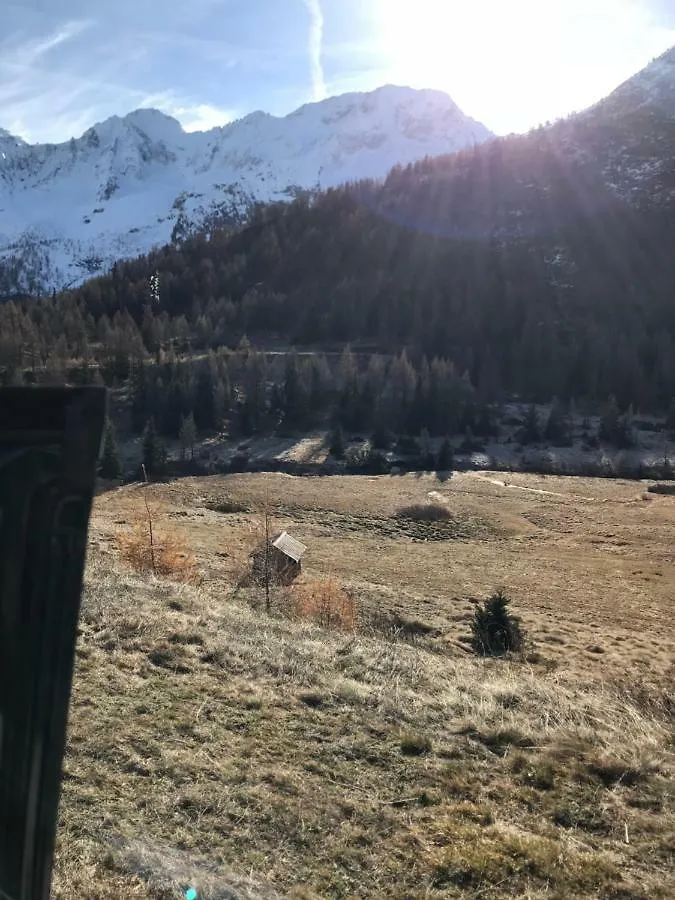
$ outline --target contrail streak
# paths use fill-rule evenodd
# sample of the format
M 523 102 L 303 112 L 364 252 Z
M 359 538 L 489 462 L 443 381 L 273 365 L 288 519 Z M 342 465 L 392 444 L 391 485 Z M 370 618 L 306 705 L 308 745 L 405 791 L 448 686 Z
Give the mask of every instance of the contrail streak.
M 312 79 L 313 96 L 314 100 L 321 100 L 327 96 L 327 92 L 322 62 L 322 50 L 324 27 L 324 18 L 320 0 L 304 0 L 305 4 L 310 15 L 309 51 Z

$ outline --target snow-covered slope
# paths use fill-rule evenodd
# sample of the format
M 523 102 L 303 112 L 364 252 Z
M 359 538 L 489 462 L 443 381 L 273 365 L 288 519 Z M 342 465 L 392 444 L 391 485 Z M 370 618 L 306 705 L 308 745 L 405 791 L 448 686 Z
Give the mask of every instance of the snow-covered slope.
M 383 177 L 395 164 L 455 151 L 491 138 L 487 128 L 464 115 L 445 93 L 387 86 L 367 94 L 349 94 L 306 105 L 282 119 L 258 111 L 225 127 L 187 135 L 177 121 L 155 110 L 143 109 L 96 124 L 81 137 L 59 145 L 29 145 L 0 129 L 0 293 L 42 291 L 77 283 L 110 267 L 116 259 L 135 256 L 177 238 L 219 217 L 244 217 L 252 202 L 290 199 L 300 190 L 325 188 L 356 179 Z
M 613 108 L 620 112 L 622 107 L 629 106 L 635 109 L 647 105 L 654 107 L 659 107 L 675 117 L 675 48 L 672 48 L 654 61 L 644 69 L 619 87 L 603 102 L 607 108 Z
M 551 130 L 551 140 L 565 151 L 570 151 L 576 160 L 580 159 L 596 167 L 600 172 L 606 185 L 621 199 L 636 207 L 671 208 L 675 207 L 675 47 L 665 53 L 603 100 L 584 112 L 554 126 Z

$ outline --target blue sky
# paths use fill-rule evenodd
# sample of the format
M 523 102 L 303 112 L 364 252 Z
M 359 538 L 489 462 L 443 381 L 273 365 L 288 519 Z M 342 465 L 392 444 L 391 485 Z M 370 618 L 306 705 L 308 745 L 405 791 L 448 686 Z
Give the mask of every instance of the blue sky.
M 188 0 L 182 5 L 170 0 L 27 0 L 16 4 L 2 0 L 3 30 L 0 39 L 0 126 L 31 141 L 58 141 L 80 134 L 96 121 L 143 106 L 153 106 L 175 116 L 190 130 L 214 127 L 259 108 L 282 116 L 307 101 L 350 90 L 370 90 L 386 82 L 446 90 L 464 110 L 500 134 L 523 130 L 593 103 L 675 43 L 675 0 Z

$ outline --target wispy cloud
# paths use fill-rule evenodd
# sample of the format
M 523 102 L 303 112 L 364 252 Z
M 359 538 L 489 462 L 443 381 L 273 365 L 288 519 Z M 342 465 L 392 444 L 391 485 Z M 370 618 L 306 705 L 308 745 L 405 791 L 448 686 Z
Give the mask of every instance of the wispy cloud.
M 91 23 L 83 20 L 74 20 L 64 24 L 50 33 L 24 40 L 19 37 L 5 39 L 0 46 L 2 53 L 1 64 L 3 69 L 26 71 L 39 64 L 53 50 L 65 43 L 79 36 L 90 27 Z
M 227 0 L 196 0 L 189 4 L 170 4 L 165 0 L 101 0 L 93 5 L 87 0 L 60 0 L 57 10 L 39 0 L 2 0 L 3 27 L 0 31 L 0 126 L 32 143 L 60 142 L 81 135 L 88 127 L 107 118 L 152 105 L 178 119 L 187 131 L 210 130 L 259 107 L 282 116 L 307 99 L 307 72 L 309 67 L 312 97 L 318 100 L 328 95 L 323 63 L 328 64 L 326 37 L 330 5 L 343 0 L 298 0 L 282 10 L 278 0 L 255 0 L 244 5 Z M 275 22 L 270 30 L 260 28 L 261 15 Z M 344 0 L 349 5 L 361 0 Z
M 328 95 L 322 61 L 324 25 L 324 17 L 320 0 L 304 0 L 305 4 L 310 15 L 309 50 L 312 80 L 313 98 L 317 100 L 322 100 Z
M 172 89 L 144 90 L 142 81 L 132 74 L 147 60 L 148 48 L 132 34 L 116 34 L 112 40 L 92 41 L 86 31 L 96 23 L 72 19 L 33 35 L 20 30 L 0 39 L 0 126 L 32 143 L 61 142 L 73 136 L 78 137 L 94 124 L 114 114 L 123 115 L 135 108 L 154 107 L 176 117 L 187 131 L 201 131 L 224 125 L 238 116 L 234 111 L 190 97 L 190 93 Z

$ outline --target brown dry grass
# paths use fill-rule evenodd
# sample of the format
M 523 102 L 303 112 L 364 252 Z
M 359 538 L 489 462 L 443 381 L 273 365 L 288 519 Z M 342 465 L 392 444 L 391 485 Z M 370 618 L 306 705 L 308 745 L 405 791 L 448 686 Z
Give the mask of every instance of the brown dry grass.
M 199 574 L 194 554 L 190 552 L 184 539 L 176 527 L 167 523 L 167 514 L 157 508 L 153 509 L 148 508 L 146 512 L 137 513 L 127 529 L 117 533 L 115 540 L 122 559 L 136 572 L 156 575 L 177 581 L 195 583 L 199 582 Z
M 201 588 L 134 574 L 120 558 L 117 541 L 140 510 L 141 491 L 130 486 L 97 498 L 72 708 L 55 881 L 56 897 L 175 896 L 193 883 L 205 898 L 286 895 L 300 897 L 667 898 L 670 890 L 675 819 L 672 808 L 673 635 L 667 630 L 675 585 L 675 502 L 657 495 L 646 505 L 634 483 L 509 476 L 514 488 L 495 484 L 500 476 L 487 473 L 441 483 L 431 478 L 196 478 L 148 489 L 205 574 Z M 359 623 L 347 633 L 254 610 L 246 593 L 232 601 L 233 580 L 244 561 L 269 491 L 275 522 L 309 545 L 302 581 L 332 579 L 358 602 Z M 475 601 L 497 587 L 506 588 L 535 645 L 524 661 L 478 660 L 465 645 Z M 401 506 L 425 502 L 431 492 L 441 495 L 455 519 L 484 523 L 471 537 L 424 541 L 383 525 Z M 207 506 L 222 495 L 252 511 L 222 515 Z
M 294 584 L 282 593 L 281 606 L 285 613 L 295 620 L 308 621 L 326 629 L 355 630 L 358 624 L 358 611 L 355 599 L 332 578 L 302 580 Z

